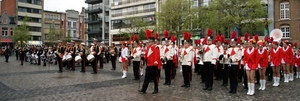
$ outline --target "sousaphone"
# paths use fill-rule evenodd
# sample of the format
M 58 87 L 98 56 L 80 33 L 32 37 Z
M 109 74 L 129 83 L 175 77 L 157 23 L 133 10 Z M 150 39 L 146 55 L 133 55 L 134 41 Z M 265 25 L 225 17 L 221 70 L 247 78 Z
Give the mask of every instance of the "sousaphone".
M 276 29 L 272 30 L 270 34 L 270 38 L 273 37 L 273 41 L 276 41 L 280 43 L 281 40 L 283 36 L 283 32 L 279 29 Z

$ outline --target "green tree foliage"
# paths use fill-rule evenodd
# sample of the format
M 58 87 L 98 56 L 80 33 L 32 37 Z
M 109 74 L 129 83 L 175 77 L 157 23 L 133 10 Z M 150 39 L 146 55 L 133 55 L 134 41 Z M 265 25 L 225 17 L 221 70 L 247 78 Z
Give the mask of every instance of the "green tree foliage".
M 257 33 L 257 31 L 262 31 L 264 28 L 264 19 L 267 18 L 267 12 L 264 10 L 263 5 L 260 0 L 213 0 L 211 4 L 208 6 L 199 8 L 199 11 L 204 13 L 199 13 L 199 23 L 197 24 L 203 28 L 211 28 L 218 31 L 220 33 L 225 33 L 229 36 L 230 33 L 233 29 L 236 25 L 239 31 L 238 35 L 242 35 L 242 33 L 247 32 L 251 35 L 253 35 Z
M 67 33 L 67 36 L 65 40 L 66 42 L 70 42 L 71 40 L 71 30 L 69 29 Z
M 22 24 L 13 29 L 14 33 L 14 35 L 12 37 L 14 42 L 21 46 L 23 46 L 26 44 L 22 42 L 27 42 L 30 38 L 31 37 L 30 34 L 28 25 L 26 24 L 29 20 L 29 19 L 26 15 L 25 17 L 22 21 Z
M 162 34 L 164 30 L 168 30 L 171 34 L 178 36 L 177 37 L 182 34 L 183 31 L 187 31 L 194 28 L 198 27 L 196 23 L 198 18 L 197 14 L 199 14 L 199 12 L 197 12 L 197 8 L 193 7 L 192 8 L 193 3 L 192 0 L 167 0 L 164 2 L 160 2 L 159 5 L 160 10 L 157 12 L 155 14 L 157 22 L 157 24 L 156 29 Z
M 152 24 L 153 26 L 153 23 L 151 22 L 144 21 L 142 17 L 128 17 L 130 18 L 126 18 L 125 21 L 129 23 L 125 24 L 125 28 L 120 29 L 119 32 L 120 34 L 124 34 L 126 37 L 131 38 L 132 38 L 134 33 L 137 33 L 138 35 L 139 40 L 144 40 L 145 38 L 145 30 L 151 27 Z

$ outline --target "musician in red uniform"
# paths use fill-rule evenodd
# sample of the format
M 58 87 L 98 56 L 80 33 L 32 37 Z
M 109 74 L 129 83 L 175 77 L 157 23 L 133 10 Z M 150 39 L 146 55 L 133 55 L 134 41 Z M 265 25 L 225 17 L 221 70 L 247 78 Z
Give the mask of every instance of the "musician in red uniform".
M 254 86 L 255 86 L 254 82 L 254 78 L 255 72 L 257 68 L 258 64 L 258 52 L 256 48 L 254 48 L 255 42 L 253 39 L 250 39 L 248 43 L 248 47 L 249 48 L 245 49 L 244 54 L 244 67 L 246 70 L 247 77 L 248 83 L 248 90 L 247 95 L 254 95 L 255 91 Z
M 295 57 L 295 66 L 297 71 L 296 74 L 296 78 L 300 78 L 300 48 L 299 50 L 298 48 L 297 53 Z
M 258 60 L 259 60 L 258 64 L 258 68 L 260 77 L 259 76 L 260 80 L 260 86 L 259 90 L 265 90 L 266 84 L 265 86 L 266 82 L 266 74 L 265 76 L 266 69 L 268 66 L 268 53 L 267 49 L 264 45 L 264 42 L 260 41 L 258 43 L 258 53 L 259 55 Z
M 273 70 L 273 78 L 274 82 L 273 86 L 279 86 L 280 78 L 280 68 L 282 64 L 281 62 L 282 60 L 283 55 L 283 51 L 281 47 L 277 46 L 280 44 L 276 41 L 275 41 L 273 42 L 272 43 L 272 49 L 270 51 L 270 63 Z
M 288 45 L 289 41 L 287 40 L 286 39 L 283 43 L 283 48 L 282 46 L 283 53 L 283 57 L 281 61 L 283 68 L 284 78 L 284 82 L 288 83 L 289 81 L 289 75 L 290 71 L 289 70 L 291 62 L 293 55 L 292 48 L 289 46 Z
M 145 59 L 147 64 L 145 77 L 142 89 L 138 91 L 141 92 L 146 93 L 146 91 L 148 87 L 150 81 L 153 80 L 154 82 L 154 91 L 151 93 L 154 94 L 158 93 L 158 68 L 159 70 L 162 64 L 160 60 L 160 52 L 159 47 L 157 47 L 156 43 L 155 45 L 155 41 L 154 37 L 150 37 L 152 36 L 152 32 L 150 30 L 146 30 L 146 35 L 147 39 L 151 39 L 150 40 L 149 46 L 146 48 Z

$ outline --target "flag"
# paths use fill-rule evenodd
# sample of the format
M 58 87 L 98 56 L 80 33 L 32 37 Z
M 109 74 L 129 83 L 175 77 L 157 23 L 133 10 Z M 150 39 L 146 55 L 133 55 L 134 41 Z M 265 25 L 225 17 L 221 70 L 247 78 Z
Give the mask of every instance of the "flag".
M 234 31 L 237 33 L 235 37 L 236 38 L 237 38 L 239 34 L 238 33 L 238 29 L 236 24 L 234 27 Z

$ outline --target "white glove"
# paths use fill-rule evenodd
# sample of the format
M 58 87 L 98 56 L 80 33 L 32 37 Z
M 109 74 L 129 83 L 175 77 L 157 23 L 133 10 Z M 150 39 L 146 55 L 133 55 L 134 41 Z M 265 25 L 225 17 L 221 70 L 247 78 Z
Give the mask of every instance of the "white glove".
M 211 64 L 216 65 L 216 60 L 212 60 L 211 63 Z

